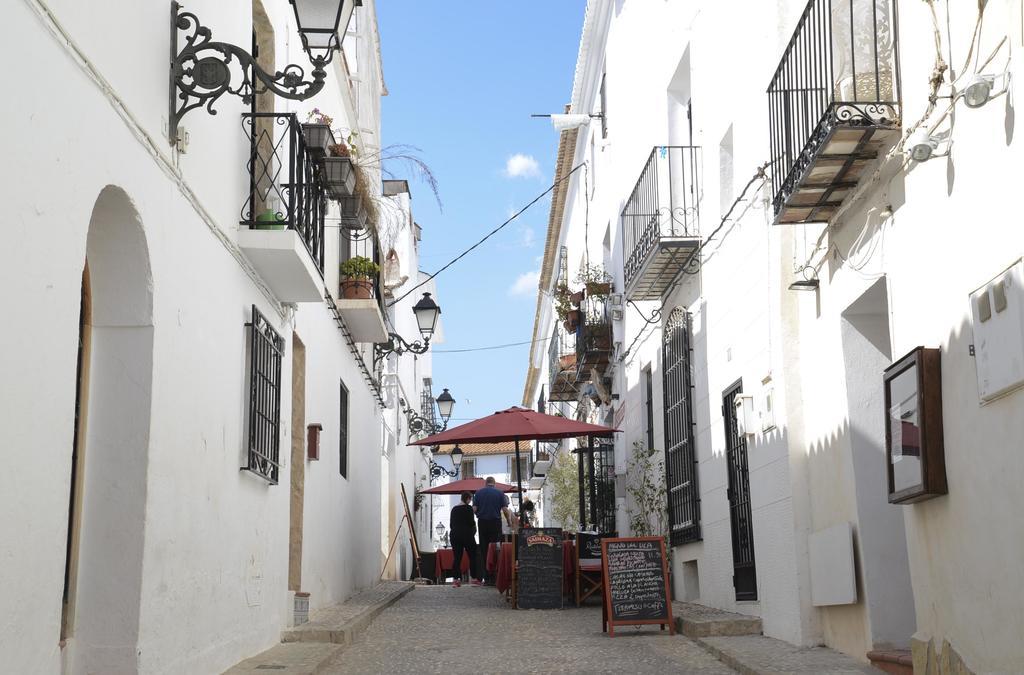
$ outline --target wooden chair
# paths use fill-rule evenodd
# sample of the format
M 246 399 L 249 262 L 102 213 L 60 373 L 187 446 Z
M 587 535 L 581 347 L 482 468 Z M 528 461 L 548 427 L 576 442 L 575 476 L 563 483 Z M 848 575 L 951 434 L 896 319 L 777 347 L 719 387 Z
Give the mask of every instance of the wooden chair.
M 601 593 L 603 588 L 603 577 L 601 561 L 601 539 L 606 538 L 617 537 L 616 533 L 577 533 L 576 537 L 575 574 L 575 599 L 578 607 L 590 596 Z

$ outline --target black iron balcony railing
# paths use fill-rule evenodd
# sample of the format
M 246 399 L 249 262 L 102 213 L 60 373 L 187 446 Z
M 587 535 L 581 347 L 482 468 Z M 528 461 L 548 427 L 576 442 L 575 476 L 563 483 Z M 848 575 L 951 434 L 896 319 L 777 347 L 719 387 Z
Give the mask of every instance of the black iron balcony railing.
M 590 381 L 592 368 L 602 372 L 610 361 L 612 350 L 612 327 L 608 308 L 607 295 L 588 295 L 580 305 L 581 322 L 576 331 L 576 356 L 579 382 Z
M 656 299 L 672 281 L 682 263 L 699 242 L 700 162 L 700 148 L 695 146 L 658 146 L 653 149 L 621 214 L 625 258 L 624 277 L 627 296 L 638 299 Z
M 901 109 L 897 8 L 895 0 L 809 0 L 768 88 L 774 212 L 779 223 L 827 221 L 857 183 L 866 167 L 878 156 L 881 149 L 898 138 Z
M 577 356 L 575 346 L 575 335 L 564 332 L 559 325 L 555 324 L 548 348 L 550 383 L 548 397 L 548 401 L 567 401 L 576 400 L 578 393 L 576 376 L 577 372 Z
M 294 113 L 255 113 L 242 114 L 242 127 L 250 143 L 250 151 L 247 166 L 249 177 L 248 197 L 242 209 L 240 224 L 253 229 L 288 229 L 296 231 L 322 275 L 324 264 L 324 228 L 327 199 L 319 168 L 306 149 L 301 127 Z

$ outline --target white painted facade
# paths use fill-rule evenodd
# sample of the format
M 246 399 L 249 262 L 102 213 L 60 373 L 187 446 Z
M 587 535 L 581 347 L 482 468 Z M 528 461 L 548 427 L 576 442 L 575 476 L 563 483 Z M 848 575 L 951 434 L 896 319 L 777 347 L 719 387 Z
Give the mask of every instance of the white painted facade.
M 700 273 L 677 279 L 660 302 L 637 302 L 613 328 L 619 356 L 610 370 L 617 437 L 616 472 L 623 474 L 635 441 L 646 442 L 643 369 L 652 369 L 655 449 L 664 450 L 663 327 L 674 307 L 692 315 L 692 392 L 702 540 L 673 548 L 673 584 L 676 597 L 762 617 L 765 634 L 801 645 L 825 644 L 864 661 L 872 649 L 913 647 L 916 660 L 949 646 L 974 673 L 1024 671 L 1021 523 L 1019 518 L 1024 395 L 1017 389 L 989 403 L 980 399 L 974 348 L 982 349 L 972 324 L 969 295 L 1020 260 L 1024 245 L 1014 222 L 1014 186 L 1024 159 L 1015 130 L 1013 91 L 974 111 L 958 100 L 953 118 L 942 118 L 950 99 L 941 99 L 925 123 L 952 139 L 951 155 L 910 163 L 900 148 L 870 169 L 830 224 L 773 225 L 772 184 L 754 174 L 770 157 L 768 85 L 807 3 L 653 2 L 590 0 L 571 101 L 572 114 L 605 113 L 606 138 L 598 118 L 567 137 L 576 144 L 562 171 L 585 164 L 569 179 L 562 210 L 556 192 L 545 264 L 565 245 L 572 279 L 585 251 L 615 276 L 616 291 L 623 289 L 623 236 L 619 217 L 653 148 L 671 145 L 700 145 Z M 988 1 L 972 62 L 964 67 L 978 19 L 976 3 L 898 3 L 903 131 L 925 114 L 936 51 L 930 4 L 936 8 L 942 56 L 951 68 L 939 92 L 961 91 L 976 67 L 989 74 L 1020 73 L 1022 8 L 1017 0 Z M 909 506 L 887 504 L 882 370 L 918 345 L 941 348 L 944 437 L 948 494 Z M 722 394 L 738 381 L 752 398 L 755 430 L 747 439 L 758 600 L 735 600 Z M 817 607 L 812 596 L 812 546 L 843 524 L 853 529 L 856 602 Z M 550 296 L 555 279 L 550 267 L 544 269 L 534 338 L 546 338 L 555 322 Z M 550 378 L 543 348 L 532 353 L 523 403 L 532 405 Z M 820 281 L 817 292 L 788 290 L 793 281 L 813 276 Z M 750 178 L 752 187 L 720 230 L 715 230 Z M 1009 331 L 1006 354 L 1022 353 L 1024 336 Z M 619 487 L 620 533 L 630 505 Z
M 396 396 L 372 374 L 373 345 L 353 342 L 340 329 L 326 301 L 283 304 L 242 248 L 239 214 L 246 196 L 249 145 L 238 121 L 247 107 L 230 95 L 216 102 L 217 116 L 197 108 L 182 119 L 191 140 L 184 155 L 167 143 L 169 3 L 81 3 L 62 0 L 16 0 L 4 12 L 9 35 L 0 50 L 8 64 L 32 54 L 34 74 L 0 112 L 9 136 L 2 173 L 10 239 L 0 252 L 6 282 L 0 292 L 18 327 L 2 336 L 2 451 L 10 470 L 0 500 L 7 522 L 0 537 L 0 603 L 9 613 L 0 635 L 5 670 L 21 673 L 214 673 L 275 644 L 293 619 L 289 566 L 293 430 L 304 458 L 306 424 L 322 424 L 320 460 L 302 459 L 301 585 L 314 609 L 336 603 L 378 581 L 395 521 L 398 483 L 404 481 L 410 497 L 426 466 L 421 455 L 404 447 Z M 276 112 L 295 111 L 301 122 L 315 105 L 334 117 L 336 127 L 359 130 L 354 144 L 367 157 L 381 147 L 379 97 L 384 94 L 374 3 L 364 0 L 344 40 L 345 57 L 332 60 L 324 90 L 305 103 L 275 99 Z M 284 339 L 279 433 L 281 468 L 277 486 L 238 468 L 246 461 L 248 388 L 247 327 L 254 305 Z M 73 571 L 70 629 L 62 641 L 62 614 L 76 408 L 76 359 L 85 262 L 92 288 L 78 483 L 80 520 Z M 253 1 L 187 3 L 216 39 L 249 48 L 253 26 Z M 279 69 L 293 62 L 310 71 L 287 0 L 263 0 Z M 326 221 L 324 277 L 315 281 L 337 298 L 339 254 L 338 218 L 333 206 Z M 292 363 L 300 340 L 305 356 L 302 426 L 293 425 Z M 340 383 L 349 391 L 347 476 L 340 475 Z M 410 400 L 416 400 L 431 367 L 427 358 L 398 378 Z M 409 339 L 412 299 L 392 307 L 388 318 Z M 411 218 L 392 237 L 414 236 Z M 414 244 L 407 263 L 417 280 Z

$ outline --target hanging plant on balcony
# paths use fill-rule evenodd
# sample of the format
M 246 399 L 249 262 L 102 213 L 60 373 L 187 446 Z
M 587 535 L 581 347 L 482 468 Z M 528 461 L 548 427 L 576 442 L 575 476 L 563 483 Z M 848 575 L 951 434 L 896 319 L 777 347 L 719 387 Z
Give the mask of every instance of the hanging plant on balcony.
M 568 318 L 568 314 L 573 308 L 571 298 L 571 294 L 568 288 L 565 284 L 558 284 L 553 291 L 553 298 L 555 306 L 555 311 L 560 321 L 564 321 Z
M 607 297 L 611 292 L 611 286 L 612 278 L 601 265 L 593 265 L 585 264 L 579 271 L 575 279 L 575 281 L 585 287 L 587 296 L 592 297 Z
M 315 107 L 307 116 L 307 122 L 301 125 L 307 151 L 315 160 L 325 157 L 329 148 L 334 142 L 334 137 L 331 130 L 332 118 Z
M 342 262 L 340 266 L 341 282 L 341 298 L 346 299 L 372 299 L 374 295 L 373 279 L 380 271 L 379 265 L 370 259 L 362 256 L 357 256 Z
M 329 146 L 328 151 L 329 155 L 323 159 L 323 178 L 328 194 L 331 198 L 341 200 L 353 194 L 356 186 L 356 169 L 351 157 L 350 148 L 344 143 L 334 143 Z
M 563 323 L 563 326 L 568 332 L 575 333 L 581 322 L 582 312 L 577 309 L 573 309 L 568 311 L 566 319 Z

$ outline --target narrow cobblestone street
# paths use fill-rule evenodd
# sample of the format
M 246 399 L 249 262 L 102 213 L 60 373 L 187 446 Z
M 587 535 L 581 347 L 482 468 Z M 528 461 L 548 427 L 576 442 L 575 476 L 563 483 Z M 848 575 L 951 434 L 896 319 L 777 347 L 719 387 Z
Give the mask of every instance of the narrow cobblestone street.
M 335 658 L 323 673 L 542 673 L 546 672 L 629 673 L 734 673 L 688 638 L 664 634 L 656 628 L 620 628 L 621 633 L 610 639 L 601 632 L 601 608 L 594 606 L 578 609 L 572 606 L 560 611 L 512 611 L 493 588 L 437 586 L 417 588 L 381 614 L 355 644 Z

